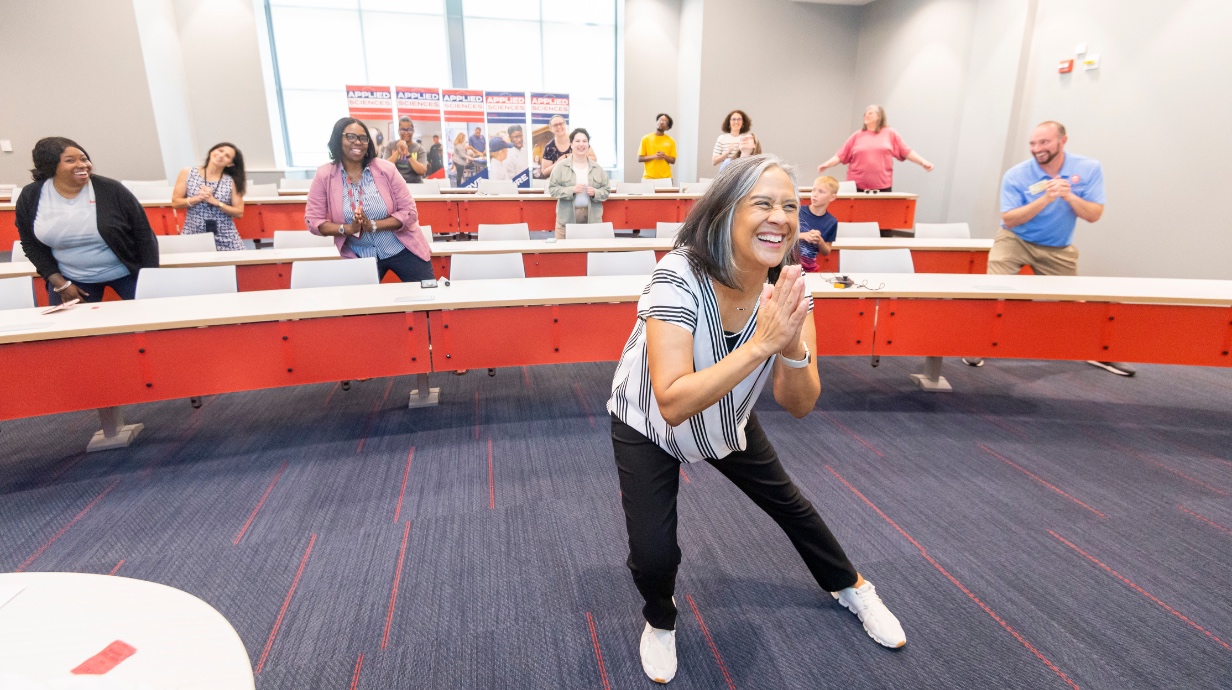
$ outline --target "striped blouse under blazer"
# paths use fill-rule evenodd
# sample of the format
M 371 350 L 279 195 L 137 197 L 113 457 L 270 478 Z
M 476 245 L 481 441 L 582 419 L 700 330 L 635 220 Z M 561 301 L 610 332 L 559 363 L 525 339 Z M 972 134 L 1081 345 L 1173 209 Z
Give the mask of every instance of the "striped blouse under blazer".
M 693 333 L 693 355 L 695 372 L 712 366 L 728 354 L 718 302 L 709 278 L 695 273 L 689 265 L 686 248 L 678 248 L 666 255 L 657 265 L 638 303 L 638 320 L 624 348 L 614 377 L 612 393 L 607 405 L 607 410 L 682 462 L 721 458 L 746 447 L 745 426 L 754 405 L 770 375 L 775 356 L 770 357 L 717 403 L 675 427 L 668 426 L 661 414 L 651 386 L 648 368 L 645 322 L 649 317 L 685 328 Z M 746 343 L 755 334 L 758 308 L 754 306 L 751 314 L 732 349 Z
M 419 227 L 417 209 L 405 182 L 394 164 L 379 158 L 374 158 L 369 165 L 374 181 L 390 217 L 399 219 L 404 225 L 392 234 L 404 247 L 425 261 L 431 261 L 431 250 Z M 321 236 L 320 225 L 326 222 L 344 223 L 342 168 L 341 163 L 328 163 L 318 167 L 308 194 L 305 215 L 306 229 Z M 348 258 L 357 257 L 347 244 L 345 236 L 333 236 L 341 255 Z

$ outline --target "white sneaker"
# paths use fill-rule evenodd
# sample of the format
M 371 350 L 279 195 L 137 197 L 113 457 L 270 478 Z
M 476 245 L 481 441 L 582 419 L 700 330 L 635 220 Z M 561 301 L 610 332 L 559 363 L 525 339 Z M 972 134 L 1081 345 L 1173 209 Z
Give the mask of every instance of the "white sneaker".
M 640 652 L 643 669 L 649 678 L 658 683 L 665 684 L 673 679 L 677 670 L 677 662 L 675 642 L 675 631 L 655 628 L 646 623 L 640 642 Z
M 860 588 L 851 587 L 830 594 L 842 605 L 858 616 L 869 636 L 884 647 L 899 648 L 906 644 L 905 634 L 898 619 L 890 612 L 876 592 L 872 583 L 866 580 Z

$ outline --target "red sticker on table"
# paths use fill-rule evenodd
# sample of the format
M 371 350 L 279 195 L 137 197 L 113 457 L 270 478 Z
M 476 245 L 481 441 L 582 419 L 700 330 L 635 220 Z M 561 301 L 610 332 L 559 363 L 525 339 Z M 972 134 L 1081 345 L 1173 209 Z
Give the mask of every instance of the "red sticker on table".
M 119 639 L 110 644 L 97 654 L 82 663 L 71 671 L 72 674 L 83 675 L 102 675 L 107 673 L 129 657 L 136 653 L 137 649 Z

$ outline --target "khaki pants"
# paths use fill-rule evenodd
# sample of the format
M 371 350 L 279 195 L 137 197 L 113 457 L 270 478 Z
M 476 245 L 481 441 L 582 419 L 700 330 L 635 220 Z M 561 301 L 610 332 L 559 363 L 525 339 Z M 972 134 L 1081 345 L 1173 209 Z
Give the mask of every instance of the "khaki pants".
M 1017 274 L 1024 265 L 1030 266 L 1037 275 L 1076 276 L 1079 251 L 1072 245 L 1064 247 L 1051 247 L 1024 241 L 1011 231 L 1003 228 L 998 231 L 988 258 L 987 274 Z
M 574 223 L 581 224 L 585 224 L 589 222 L 589 206 L 574 207 Z M 555 229 L 555 235 L 556 239 L 565 239 L 566 234 L 564 224 L 557 222 Z

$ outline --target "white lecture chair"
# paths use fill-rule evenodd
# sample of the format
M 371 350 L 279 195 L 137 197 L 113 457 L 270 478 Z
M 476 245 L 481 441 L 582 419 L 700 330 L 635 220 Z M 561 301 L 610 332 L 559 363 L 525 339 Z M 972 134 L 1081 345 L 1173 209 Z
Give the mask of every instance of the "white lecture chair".
M 876 222 L 837 222 L 836 238 L 881 238 L 879 223 Z
M 455 254 L 450 258 L 450 281 L 471 280 L 525 278 L 525 268 L 521 253 L 498 253 L 496 254 Z
M 655 252 L 651 250 L 641 250 L 637 251 L 599 252 L 587 252 L 587 276 L 651 275 L 657 263 Z
M 685 183 L 681 189 L 682 193 L 689 194 L 697 193 L 701 194 L 706 192 L 713 181 L 707 180 L 693 183 Z
M 529 241 L 530 237 L 528 223 L 501 224 L 487 224 L 479 223 L 478 228 L 478 241 L 524 240 Z
M 290 288 L 295 289 L 323 287 L 334 287 L 356 285 L 376 285 L 380 282 L 377 270 L 377 261 L 375 257 L 367 257 L 334 261 L 292 261 Z
M 438 181 L 434 180 L 429 180 L 421 183 L 407 183 L 406 187 L 413 197 L 423 195 L 440 195 L 440 185 Z
M 656 225 L 656 238 L 674 238 L 684 224 L 681 222 L 658 222 Z
M 657 178 L 655 179 L 643 180 L 643 183 L 650 183 L 654 189 L 667 188 L 675 187 L 676 186 L 671 178 Z
M 565 239 L 615 239 L 613 224 L 609 222 L 588 224 L 570 223 L 565 225 Z
M 303 179 L 281 178 L 278 183 L 278 190 L 281 192 L 308 192 L 311 186 L 312 179 Z
M 121 184 L 131 190 L 140 187 L 148 187 L 152 186 L 157 187 L 166 186 L 170 186 L 167 180 L 121 180 Z
M 499 195 L 518 194 L 517 187 L 512 180 L 496 180 L 480 179 L 478 185 L 477 193 L 481 195 Z
M 317 235 L 308 231 L 278 230 L 274 232 L 273 249 L 283 249 L 325 247 L 332 247 L 336 245 L 334 237 Z
M 420 225 L 420 230 L 429 245 L 433 244 L 435 240 L 433 235 L 431 225 Z
M 149 185 L 140 185 L 128 187 L 137 200 L 141 202 L 171 202 L 173 191 L 174 188 L 164 183 L 160 186 L 151 184 Z
M 838 195 L 846 195 L 859 193 L 855 181 L 840 181 L 839 184 Z
M 899 248 L 894 249 L 859 250 L 843 249 L 839 253 L 840 272 L 844 274 L 855 273 L 915 273 L 910 249 Z
M 960 223 L 919 223 L 915 224 L 914 238 L 954 239 L 971 239 L 969 224 L 961 221 Z
M 627 182 L 612 182 L 613 190 L 617 193 L 631 195 L 652 195 L 655 193 L 653 184 L 646 182 L 631 183 Z
M 259 198 L 278 197 L 278 185 L 274 183 L 262 184 L 253 184 L 249 183 L 244 194 L 245 197 L 254 197 Z
M 14 185 L 11 191 L 10 201 L 15 204 L 23 189 L 24 189 L 24 185 Z
M 160 255 L 166 254 L 200 252 L 216 252 L 215 237 L 214 233 L 197 233 L 199 234 L 160 235 L 156 236 Z
M 135 299 L 144 299 L 232 293 L 237 292 L 236 269 L 234 265 L 174 268 L 145 268 L 140 271 L 135 292 Z
M 24 252 L 21 241 L 18 240 L 13 243 L 10 262 L 27 262 L 29 261 Z
M 33 290 L 33 283 L 29 278 L 21 277 L 0 279 L 0 310 L 32 308 L 36 306 Z
M 531 178 L 531 188 L 537 188 L 546 190 L 548 183 L 548 179 L 541 179 Z

